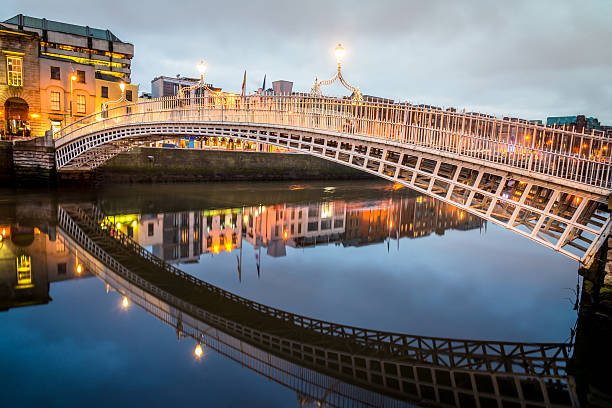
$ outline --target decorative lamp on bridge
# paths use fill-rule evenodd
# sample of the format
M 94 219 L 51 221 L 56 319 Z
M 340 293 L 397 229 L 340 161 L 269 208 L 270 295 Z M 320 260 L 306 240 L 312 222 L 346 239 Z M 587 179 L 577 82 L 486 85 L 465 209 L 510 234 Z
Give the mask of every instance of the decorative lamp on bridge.
M 122 81 L 119 85 L 120 88 L 122 93 L 125 91 L 125 83 L 123 82 Z
M 343 48 L 341 44 L 337 44 L 339 45 L 335 48 L 334 53 L 336 57 L 338 64 L 340 65 L 345 53 L 345 49 Z
M 197 65 L 197 69 L 200 74 L 201 78 L 202 83 L 203 81 L 203 77 L 205 74 L 207 70 L 207 64 L 202 59 Z

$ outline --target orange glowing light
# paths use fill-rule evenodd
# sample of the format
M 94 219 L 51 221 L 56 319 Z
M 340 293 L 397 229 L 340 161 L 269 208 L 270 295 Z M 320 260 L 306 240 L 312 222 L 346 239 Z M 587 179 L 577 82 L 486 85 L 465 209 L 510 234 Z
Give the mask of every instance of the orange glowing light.
M 230 242 L 226 242 L 224 246 L 225 246 L 225 250 L 228 252 L 231 252 L 232 248 L 232 243 Z
M 76 268 L 76 270 L 77 274 L 81 274 L 83 269 L 81 264 L 78 264 Z
M 212 249 L 213 249 L 214 254 L 215 253 L 219 253 L 220 248 L 219 244 L 215 244 Z
M 200 344 L 199 344 L 195 347 L 194 352 L 194 354 L 198 359 L 202 357 L 203 353 L 203 350 Z
M 460 214 L 460 220 L 463 220 L 464 216 L 464 214 L 462 211 Z
M 129 301 L 127 297 L 125 295 L 122 300 L 121 306 L 123 307 L 121 308 L 127 309 L 129 305 Z
M 6 230 L 7 229 L 3 228 L 2 233 L 3 236 L 6 236 Z
M 399 183 L 394 183 L 392 188 L 394 189 L 392 190 L 398 190 L 404 188 L 405 188 L 405 186 Z
M 283 237 L 285 240 L 288 239 L 288 232 L 286 231 L 283 232 Z

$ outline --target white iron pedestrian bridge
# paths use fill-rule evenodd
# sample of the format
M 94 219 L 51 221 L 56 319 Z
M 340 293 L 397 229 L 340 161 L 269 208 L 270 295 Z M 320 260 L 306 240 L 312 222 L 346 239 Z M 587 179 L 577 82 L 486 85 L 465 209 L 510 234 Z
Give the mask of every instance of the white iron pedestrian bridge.
M 612 164 L 610 140 L 601 134 L 558 129 L 518 119 L 501 119 L 488 115 L 412 105 L 306 95 L 240 97 L 208 93 L 198 96 L 190 95 L 141 101 L 108 109 L 83 118 L 62 129 L 55 135 L 56 165 L 59 172 L 93 170 L 120 152 L 145 143 L 176 137 L 222 138 L 270 144 L 315 156 L 361 170 L 395 182 L 453 205 L 513 231 L 588 265 L 596 250 L 610 230 L 610 219 L 606 204 L 612 188 L 610 177 Z

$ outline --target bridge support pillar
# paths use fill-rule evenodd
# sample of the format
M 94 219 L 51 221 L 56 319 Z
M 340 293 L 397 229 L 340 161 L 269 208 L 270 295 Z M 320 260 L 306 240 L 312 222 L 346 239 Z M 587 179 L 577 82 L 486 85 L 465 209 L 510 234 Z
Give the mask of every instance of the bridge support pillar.
M 15 180 L 17 184 L 40 183 L 49 183 L 55 180 L 56 169 L 55 162 L 55 150 L 53 142 L 52 134 L 49 130 L 45 136 L 23 141 L 15 141 L 13 147 L 13 161 Z

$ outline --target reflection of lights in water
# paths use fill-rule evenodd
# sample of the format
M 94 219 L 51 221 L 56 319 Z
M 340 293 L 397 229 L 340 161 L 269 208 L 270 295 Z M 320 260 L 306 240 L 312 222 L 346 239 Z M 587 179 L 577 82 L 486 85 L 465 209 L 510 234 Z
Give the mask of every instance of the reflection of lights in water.
M 245 214 L 243 218 L 245 223 L 248 223 L 248 215 Z
M 333 212 L 333 204 L 331 203 L 325 203 L 321 205 L 321 218 L 329 218 L 332 216 Z
M 129 305 L 129 301 L 127 297 L 125 295 L 122 300 L 121 306 L 123 307 L 121 308 L 127 309 Z
M 290 190 L 299 190 L 304 189 L 305 186 L 303 185 L 291 185 L 290 188 Z
M 202 357 L 203 353 L 203 350 L 200 344 L 199 344 L 195 347 L 194 352 L 194 354 L 198 359 Z
M 220 248 L 219 244 L 215 244 L 212 249 L 213 249 L 214 254 L 215 253 L 219 253 Z
M 332 192 L 337 188 L 335 187 L 325 187 L 324 190 L 324 192 Z
M 232 243 L 229 241 L 225 243 L 225 250 L 228 252 L 232 252 L 230 251 L 234 248 L 232 248 Z

